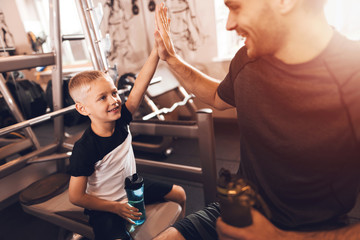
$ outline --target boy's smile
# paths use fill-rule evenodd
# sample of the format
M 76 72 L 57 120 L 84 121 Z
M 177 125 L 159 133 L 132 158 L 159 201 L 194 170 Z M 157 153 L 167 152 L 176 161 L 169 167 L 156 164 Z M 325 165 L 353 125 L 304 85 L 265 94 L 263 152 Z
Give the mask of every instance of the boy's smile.
M 116 104 L 118 106 L 116 106 L 108 111 L 108 112 L 112 114 L 116 114 L 120 113 L 120 117 L 121 116 L 121 112 L 120 111 L 121 109 L 120 105 Z
M 117 106 L 112 109 L 107 112 L 109 112 L 116 113 L 120 111 L 120 106 Z
M 102 78 L 92 82 L 86 92 L 86 95 L 84 103 L 87 115 L 89 116 L 93 124 L 95 125 L 107 123 L 111 123 L 115 121 L 121 117 L 121 100 L 118 94 L 118 91 L 113 82 L 112 79 Z

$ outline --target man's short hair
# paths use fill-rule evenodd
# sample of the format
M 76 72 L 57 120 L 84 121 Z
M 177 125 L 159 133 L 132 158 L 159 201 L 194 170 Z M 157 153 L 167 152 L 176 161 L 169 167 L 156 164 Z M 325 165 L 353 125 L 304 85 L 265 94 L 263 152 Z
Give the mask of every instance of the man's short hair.
M 110 77 L 106 74 L 100 71 L 96 70 L 92 70 L 88 71 L 84 71 L 75 75 L 75 76 L 70 79 L 68 89 L 69 89 L 69 93 L 72 98 L 75 102 L 80 102 L 82 98 L 84 93 L 85 93 L 84 90 L 87 89 L 92 82 L 97 80 L 101 78 L 108 78 Z

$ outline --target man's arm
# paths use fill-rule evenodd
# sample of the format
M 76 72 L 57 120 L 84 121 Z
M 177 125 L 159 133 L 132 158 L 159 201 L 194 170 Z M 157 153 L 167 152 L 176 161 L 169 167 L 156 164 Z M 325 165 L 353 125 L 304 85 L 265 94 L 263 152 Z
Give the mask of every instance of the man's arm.
M 170 19 L 167 18 L 167 10 L 162 3 L 160 7 L 157 6 L 155 17 L 157 30 L 155 33 L 155 43 L 156 43 L 160 59 L 166 61 L 171 69 L 173 70 L 186 90 L 192 93 L 203 102 L 209 104 L 215 108 L 223 110 L 224 109 L 232 108 L 232 106 L 223 101 L 217 94 L 217 89 L 220 83 L 221 82 L 201 72 L 187 63 L 176 54 L 170 35 Z
M 110 201 L 98 198 L 92 195 L 86 194 L 87 177 L 83 176 L 75 177 L 71 176 L 69 187 L 69 199 L 71 203 L 78 206 L 92 210 L 104 211 L 111 212 L 117 214 L 125 219 L 131 223 L 134 223 L 129 219 L 136 220 L 140 219 L 141 214 L 137 208 L 130 206 L 127 202 L 127 198 L 120 202 L 114 201 Z
M 134 85 L 131 91 L 127 101 L 125 103 L 128 110 L 133 114 L 137 109 L 141 102 L 149 84 L 154 74 L 159 60 L 158 53 L 155 47 L 154 47 L 148 58 L 135 81 Z
M 335 230 L 328 231 L 308 232 L 304 232 L 284 231 L 277 228 L 271 223 L 261 214 L 257 211 L 253 209 L 252 212 L 253 220 L 253 224 L 247 227 L 241 228 L 234 227 L 227 224 L 222 221 L 221 217 L 218 218 L 216 226 L 217 232 L 219 236 L 219 239 L 223 240 L 232 239 L 232 240 L 237 239 L 245 240 L 250 239 L 266 239 L 289 240 L 287 239 L 296 240 L 355 240 L 360 239 L 360 224 L 355 224 L 350 226 Z

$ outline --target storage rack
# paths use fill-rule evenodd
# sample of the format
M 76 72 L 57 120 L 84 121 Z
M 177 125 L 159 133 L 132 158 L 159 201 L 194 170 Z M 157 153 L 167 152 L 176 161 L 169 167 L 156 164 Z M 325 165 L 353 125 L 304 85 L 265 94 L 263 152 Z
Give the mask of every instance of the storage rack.
M 28 166 L 27 161 L 33 157 L 48 155 L 51 159 L 50 155 L 58 151 L 62 146 L 64 139 L 64 131 L 63 116 L 60 114 L 54 118 L 54 132 L 55 142 L 43 147 L 41 147 L 37 138 L 30 126 L 31 125 L 47 120 L 46 115 L 40 117 L 32 120 L 30 124 L 25 129 L 26 139 L 22 141 L 13 143 L 0 149 L 0 157 L 9 156 L 24 149 L 34 146 L 36 150 L 26 155 L 15 159 L 1 166 L 0 171 L 1 186 L 3 185 L 8 187 L 1 187 L 0 201 L 9 197 L 23 188 L 28 184 L 39 179 L 53 171 L 60 171 L 64 169 L 64 161 L 56 161 L 56 167 L 55 169 L 48 164 L 39 165 L 36 169 L 34 167 L 26 168 Z M 28 69 L 40 66 L 48 66 L 52 65 L 52 71 L 53 87 L 52 91 L 53 95 L 54 111 L 62 110 L 63 97 L 62 86 L 62 63 L 60 25 L 60 17 L 59 0 L 50 0 L 49 8 L 50 24 L 50 34 L 52 49 L 51 53 L 10 56 L 0 58 L 0 72 L 9 72 L 24 69 Z M 1 136 L 8 132 L 17 129 L 26 122 L 21 112 L 17 106 L 6 85 L 5 80 L 1 73 L 0 78 L 0 90 L 10 110 L 15 118 L 19 123 L 7 128 L 1 129 Z M 23 180 L 16 177 L 18 171 L 22 172 Z M 48 167 L 48 170 L 41 169 L 41 167 Z M 65 110 L 70 112 L 70 109 Z

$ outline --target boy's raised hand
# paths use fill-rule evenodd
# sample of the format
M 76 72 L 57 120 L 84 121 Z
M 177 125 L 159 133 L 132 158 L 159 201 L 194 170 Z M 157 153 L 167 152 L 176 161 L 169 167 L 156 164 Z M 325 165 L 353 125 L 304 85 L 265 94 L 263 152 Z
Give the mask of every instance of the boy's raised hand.
M 155 18 L 156 28 L 154 36 L 155 34 L 155 43 L 160 59 L 167 61 L 168 59 L 176 54 L 175 51 L 172 41 L 170 37 L 170 20 L 167 15 L 167 9 L 164 5 L 164 3 L 160 3 L 162 4 L 156 6 Z
M 138 209 L 134 207 L 129 204 L 127 199 L 124 199 L 117 203 L 116 206 L 115 213 L 117 214 L 129 222 L 133 224 L 135 223 L 131 220 L 139 220 L 142 214 Z

